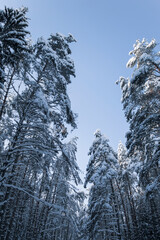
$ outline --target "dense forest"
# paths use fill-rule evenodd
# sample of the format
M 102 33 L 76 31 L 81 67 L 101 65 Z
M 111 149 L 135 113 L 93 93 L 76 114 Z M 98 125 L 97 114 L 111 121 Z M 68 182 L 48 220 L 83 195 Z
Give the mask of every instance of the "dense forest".
M 154 38 L 151 42 L 137 40 L 130 53 L 131 57 L 127 64 L 128 68 L 133 68 L 133 73 L 130 79 L 122 77 L 117 81 L 122 91 L 122 104 L 126 119 L 129 124 L 129 130 L 126 134 L 126 146 L 119 142 L 117 153 L 112 149 L 107 138 L 98 130 L 94 133 L 95 138 L 89 150 L 89 161 L 87 166 L 84 187 L 88 189 L 89 193 L 80 191 L 78 186 L 82 183 L 79 175 L 80 171 L 76 158 L 77 144 L 77 138 L 68 140 L 70 131 L 77 128 L 77 115 L 71 110 L 71 102 L 66 89 L 75 75 L 74 63 L 70 57 L 71 53 L 70 44 L 75 41 L 73 35 L 64 36 L 60 34 L 51 34 L 47 40 L 40 38 L 33 44 L 28 29 L 27 8 L 15 9 L 7 8 L 0 10 L 0 240 L 160 240 L 160 234 L 160 52 L 156 51 L 157 44 Z M 84 203 L 88 197 L 88 206 Z

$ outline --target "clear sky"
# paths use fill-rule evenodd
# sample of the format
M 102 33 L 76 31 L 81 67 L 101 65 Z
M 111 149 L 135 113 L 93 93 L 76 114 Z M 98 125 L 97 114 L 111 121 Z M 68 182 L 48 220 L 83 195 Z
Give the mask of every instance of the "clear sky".
M 19 7 L 24 6 L 28 7 L 29 29 L 34 40 L 41 36 L 48 38 L 50 33 L 54 33 L 58 32 L 66 35 L 70 33 L 76 38 L 77 42 L 71 45 L 72 53 L 72 58 L 75 63 L 76 73 L 77 77 L 72 82 L 69 88 L 69 93 L 72 104 L 72 109 L 78 113 L 78 130 L 74 131 L 73 135 L 79 137 L 78 146 L 78 162 L 81 169 L 85 171 L 88 160 L 87 152 L 93 141 L 93 134 L 98 127 L 110 140 L 110 145 L 117 151 L 117 146 L 120 140 L 125 144 L 125 134 L 128 128 L 122 109 L 120 88 L 115 83 L 121 75 L 127 77 L 131 75 L 131 71 L 126 69 L 126 64 L 129 58 L 128 54 L 136 40 L 144 37 L 149 41 L 154 37 L 159 43 L 160 33 L 160 0 L 64 0 L 0 0 L 0 9 L 3 9 L 5 5 L 9 7 Z

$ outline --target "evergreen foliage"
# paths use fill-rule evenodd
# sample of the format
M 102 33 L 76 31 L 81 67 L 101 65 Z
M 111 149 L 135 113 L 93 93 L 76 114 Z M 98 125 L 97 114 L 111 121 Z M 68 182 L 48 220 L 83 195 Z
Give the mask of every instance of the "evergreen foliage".
M 77 143 L 77 137 L 67 141 L 69 130 L 77 128 L 76 119 L 77 115 L 72 111 L 70 99 L 67 92 L 67 88 L 75 74 L 74 63 L 70 57 L 71 53 L 70 44 L 75 41 L 72 35 L 64 36 L 60 34 L 51 35 L 47 40 L 40 38 L 32 45 L 29 39 L 27 12 L 26 8 L 16 9 L 6 8 L 0 11 L 0 239 L 5 240 L 128 240 L 160 240 L 160 107 L 160 53 L 156 50 L 158 46 L 154 38 L 151 42 L 137 40 L 130 53 L 131 57 L 126 66 L 130 68 L 135 67 L 131 79 L 122 77 L 119 81 L 122 92 L 122 102 L 125 115 L 130 127 L 127 137 L 126 148 L 120 141 L 117 153 L 112 149 L 107 138 L 98 129 L 94 134 L 95 138 L 89 150 L 89 160 L 86 171 L 84 186 L 88 191 L 88 195 L 78 190 L 77 186 L 82 183 L 79 174 L 80 170 L 76 161 Z M 88 207 L 84 202 L 88 196 Z
M 59 34 L 51 35 L 46 42 L 42 37 L 33 45 L 25 39 L 28 33 L 25 29 L 28 25 L 26 14 L 26 9 L 13 10 L 6 7 L 1 13 L 1 29 L 0 36 L 2 49 L 1 66 L 1 83 L 7 86 L 3 88 L 4 92 L 4 99 L 1 106 L 1 131 L 0 135 L 1 141 L 0 184 L 0 198 L 1 202 L 0 207 L 0 239 L 7 239 L 78 239 L 79 233 L 79 227 L 77 222 L 79 209 L 82 203 L 84 198 L 83 194 L 78 191 L 75 186 L 81 182 L 79 175 L 79 168 L 76 162 L 76 138 L 67 143 L 63 142 L 69 133 L 67 129 L 69 125 L 74 129 L 76 126 L 76 114 L 72 113 L 70 100 L 67 91 L 67 86 L 71 81 L 71 76 L 75 76 L 74 64 L 69 56 L 71 52 L 69 44 L 75 41 L 71 35 L 66 37 Z

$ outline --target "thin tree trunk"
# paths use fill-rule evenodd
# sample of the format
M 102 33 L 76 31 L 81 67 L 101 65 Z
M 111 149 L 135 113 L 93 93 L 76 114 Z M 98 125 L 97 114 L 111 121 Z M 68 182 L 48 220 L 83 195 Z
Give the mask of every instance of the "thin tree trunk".
M 15 190 L 17 191 L 17 196 L 15 200 L 14 206 L 12 210 L 12 213 L 10 217 L 10 221 L 8 225 L 8 230 L 6 230 L 7 234 L 6 235 L 6 240 L 9 239 L 9 234 L 10 236 L 9 232 L 11 232 L 14 221 L 16 221 L 15 216 L 18 210 L 17 207 L 18 209 L 18 204 L 20 200 L 20 195 L 21 195 L 19 190 Z M 27 169 L 27 165 L 24 170 L 23 178 L 21 183 L 20 187 L 23 187 L 23 185 L 26 175 Z M 20 168 L 18 171 L 17 169 L 17 175 L 20 171 L 21 172 Z M 17 177 L 18 179 L 18 174 Z M 18 218 L 17 221 L 19 220 Z
M 42 240 L 45 239 L 45 235 L 47 235 L 45 233 L 47 221 L 50 209 L 50 207 L 47 207 L 47 210 L 45 214 L 44 225 L 44 230 L 41 234 L 41 238 Z M 60 174 L 60 172 L 58 172 L 57 178 L 56 178 L 54 191 L 52 197 L 52 203 L 51 204 L 53 205 L 55 203 L 56 197 L 57 188 Z
M 1 121 L 2 117 L 5 107 L 8 95 L 12 81 L 15 73 L 15 68 L 14 68 L 9 81 L 7 88 L 6 93 L 4 97 L 4 98 L 0 111 L 0 119 Z
M 117 219 L 117 225 L 119 234 L 118 235 L 118 239 L 121 240 L 121 234 L 120 223 L 118 210 L 118 206 L 116 205 L 118 205 L 116 200 L 113 184 L 111 179 L 110 181 L 112 192 L 113 198 L 115 210 L 115 214 Z
M 121 200 L 121 201 L 123 208 L 125 219 L 126 224 L 127 228 L 127 230 L 128 240 L 130 239 L 131 233 L 129 221 L 128 215 L 126 211 L 125 205 L 121 191 L 120 187 L 117 180 L 116 181 L 116 182 L 119 192 Z

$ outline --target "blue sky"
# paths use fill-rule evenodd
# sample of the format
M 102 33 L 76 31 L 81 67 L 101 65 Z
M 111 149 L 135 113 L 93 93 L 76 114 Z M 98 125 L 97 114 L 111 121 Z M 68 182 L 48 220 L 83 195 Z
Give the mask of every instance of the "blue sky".
M 72 58 L 75 63 L 76 73 L 76 77 L 72 82 L 68 89 L 72 104 L 72 109 L 78 113 L 78 129 L 72 134 L 79 137 L 78 146 L 78 162 L 81 169 L 85 171 L 88 160 L 87 152 L 93 141 L 93 134 L 98 127 L 110 140 L 111 145 L 116 151 L 119 140 L 125 143 L 125 134 L 128 128 L 122 109 L 120 88 L 114 83 L 121 76 L 127 77 L 131 75 L 131 70 L 126 69 L 126 64 L 129 58 L 128 53 L 132 48 L 135 41 L 144 37 L 149 41 L 154 37 L 159 42 L 160 33 L 159 29 L 160 23 L 160 1 L 158 0 L 101 0 L 6 0 L 0 0 L 0 8 L 3 9 L 5 5 L 11 7 L 19 7 L 24 6 L 28 7 L 29 27 L 33 40 L 41 36 L 47 38 L 50 34 L 58 32 L 66 35 L 70 33 L 76 38 L 77 42 L 71 45 L 72 53 Z

